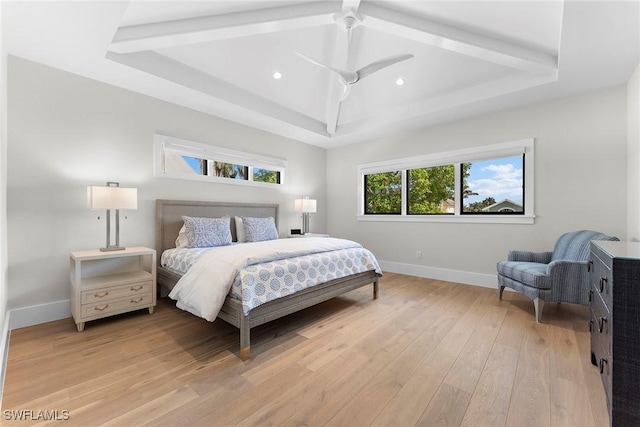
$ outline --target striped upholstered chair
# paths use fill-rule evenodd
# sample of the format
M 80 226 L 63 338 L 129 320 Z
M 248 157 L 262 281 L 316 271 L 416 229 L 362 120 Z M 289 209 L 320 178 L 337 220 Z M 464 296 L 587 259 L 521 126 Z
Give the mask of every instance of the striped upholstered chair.
M 532 299 L 534 303 L 536 322 L 540 321 L 545 302 L 563 302 L 588 305 L 589 284 L 588 275 L 588 263 L 591 240 L 620 240 L 617 238 L 593 231 L 583 230 L 563 234 L 559 237 L 552 252 L 509 251 L 507 261 L 501 261 L 497 265 L 500 300 L 506 286 Z

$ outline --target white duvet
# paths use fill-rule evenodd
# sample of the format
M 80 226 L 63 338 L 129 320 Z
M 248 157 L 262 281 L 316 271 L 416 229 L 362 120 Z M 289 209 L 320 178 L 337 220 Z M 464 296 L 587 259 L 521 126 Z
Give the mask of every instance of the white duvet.
M 214 321 L 221 308 L 237 274 L 246 266 L 283 259 L 336 250 L 363 247 L 358 243 L 348 240 L 333 238 L 296 238 L 272 240 L 268 241 L 225 246 L 223 250 L 212 251 L 203 255 L 200 259 L 193 264 L 177 283 L 168 296 L 177 301 L 177 307 L 209 321 Z

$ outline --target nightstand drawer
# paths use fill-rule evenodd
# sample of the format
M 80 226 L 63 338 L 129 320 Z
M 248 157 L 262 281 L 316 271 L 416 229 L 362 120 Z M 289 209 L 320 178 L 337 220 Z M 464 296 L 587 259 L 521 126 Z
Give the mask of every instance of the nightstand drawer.
M 87 319 L 92 318 L 97 318 L 118 312 L 125 312 L 149 307 L 152 303 L 152 293 L 146 293 L 148 294 L 135 295 L 120 299 L 85 305 L 82 306 L 82 317 Z
M 153 288 L 153 281 L 145 281 L 143 282 L 138 282 L 122 286 L 105 288 L 88 291 L 83 291 L 81 297 L 81 304 L 99 303 L 130 296 L 137 296 L 142 294 L 151 293 Z

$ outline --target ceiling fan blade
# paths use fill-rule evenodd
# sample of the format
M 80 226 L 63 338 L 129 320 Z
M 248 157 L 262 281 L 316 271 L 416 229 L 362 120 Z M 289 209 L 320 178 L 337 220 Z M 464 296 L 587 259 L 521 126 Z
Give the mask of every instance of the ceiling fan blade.
M 349 95 L 351 85 L 346 83 L 346 79 L 341 78 L 339 79 L 332 79 L 329 85 L 329 89 L 327 101 L 326 126 L 327 132 L 331 137 L 335 134 L 337 130 L 343 100 Z M 334 63 L 344 66 L 344 69 L 349 69 L 349 64 L 352 34 L 352 25 L 345 26 L 345 31 L 338 30 L 336 36 L 336 49 L 334 52 Z M 352 79 L 357 81 L 357 74 L 353 73 Z
M 357 73 L 338 69 L 329 66 L 321 63 L 299 52 L 295 51 L 296 54 L 311 63 L 318 66 L 322 67 L 335 73 L 347 84 L 354 83 L 358 78 Z
M 327 109 L 326 124 L 327 122 L 327 131 L 329 135 L 334 135 L 337 128 L 343 100 L 348 96 L 351 86 L 346 84 L 341 84 L 338 86 L 333 86 Z
M 362 68 L 356 72 L 358 79 L 356 80 L 361 80 L 366 77 L 380 70 L 396 63 L 410 59 L 415 56 L 412 54 L 405 54 L 401 55 L 398 55 L 376 61 Z

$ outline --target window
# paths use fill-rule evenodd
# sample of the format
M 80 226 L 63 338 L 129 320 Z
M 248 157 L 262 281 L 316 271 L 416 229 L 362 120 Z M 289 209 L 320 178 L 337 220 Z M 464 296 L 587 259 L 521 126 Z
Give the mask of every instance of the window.
M 453 165 L 445 165 L 414 169 L 407 170 L 407 182 L 408 202 L 407 215 L 426 214 L 453 214 L 455 206 L 455 171 Z
M 247 153 L 157 134 L 154 137 L 154 176 L 238 184 L 263 185 L 283 184 L 286 165 L 285 160 Z
M 243 180 L 248 180 L 248 168 L 245 166 L 217 161 L 210 161 L 208 162 L 211 166 L 211 169 L 208 174 L 217 177 L 236 179 Z
M 251 169 L 253 174 L 253 181 L 258 182 L 264 182 L 276 184 L 281 184 L 281 175 L 279 171 L 266 169 L 262 168 L 255 167 Z
M 207 160 L 195 157 L 182 155 L 173 153 L 166 153 L 164 162 L 165 170 L 175 173 L 181 173 L 191 175 L 206 175 L 207 167 Z
M 382 162 L 363 164 L 358 167 L 361 182 L 358 194 L 360 209 L 357 219 L 367 221 L 405 221 L 533 223 L 533 182 L 534 148 L 533 139 L 506 143 Z
M 400 171 L 387 172 L 365 175 L 365 214 L 400 214 L 402 201 L 402 176 Z
M 464 163 L 460 165 L 464 184 L 462 214 L 496 214 L 500 213 L 515 214 L 524 214 L 524 196 L 523 175 L 524 155 L 515 156 Z

